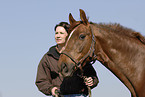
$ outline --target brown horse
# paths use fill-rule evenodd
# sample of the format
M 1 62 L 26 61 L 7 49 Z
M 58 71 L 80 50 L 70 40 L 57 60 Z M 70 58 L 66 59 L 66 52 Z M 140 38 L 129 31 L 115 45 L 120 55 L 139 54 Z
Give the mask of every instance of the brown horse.
M 127 28 L 122 26 L 119 24 L 102 24 L 90 23 L 86 17 L 85 11 L 81 10 L 80 11 L 80 15 L 81 21 L 77 21 L 73 18 L 71 14 L 69 15 L 69 19 L 71 26 L 69 30 L 71 33 L 67 41 L 65 46 L 62 50 L 61 53 L 62 53 L 60 57 L 58 67 L 60 68 L 60 72 L 65 76 L 71 76 L 74 71 L 79 68 L 81 69 L 86 62 L 89 61 L 95 62 L 96 59 L 100 62 L 107 68 L 123 82 L 130 91 L 132 96 L 133 97 L 145 97 L 145 38 L 139 33 Z

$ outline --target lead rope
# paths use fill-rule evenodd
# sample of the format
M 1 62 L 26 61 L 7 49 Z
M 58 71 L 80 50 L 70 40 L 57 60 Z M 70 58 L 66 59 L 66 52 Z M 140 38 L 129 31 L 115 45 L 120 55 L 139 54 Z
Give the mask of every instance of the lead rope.
M 91 97 L 91 88 L 88 86 L 87 85 L 88 89 L 89 97 Z
M 88 86 L 89 97 L 91 97 L 91 89 L 88 85 L 87 88 Z

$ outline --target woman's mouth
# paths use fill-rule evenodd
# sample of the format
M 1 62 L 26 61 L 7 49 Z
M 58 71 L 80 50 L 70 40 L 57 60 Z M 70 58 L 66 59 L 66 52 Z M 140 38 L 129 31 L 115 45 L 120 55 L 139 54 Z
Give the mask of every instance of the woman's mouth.
M 57 41 L 61 41 L 61 39 L 57 39 Z

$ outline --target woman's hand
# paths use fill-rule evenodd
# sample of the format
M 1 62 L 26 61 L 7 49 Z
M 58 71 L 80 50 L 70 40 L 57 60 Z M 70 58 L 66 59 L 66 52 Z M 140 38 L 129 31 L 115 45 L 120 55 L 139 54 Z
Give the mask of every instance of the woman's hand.
M 83 80 L 85 80 L 85 84 L 88 86 L 93 86 L 93 81 L 92 77 L 88 77 Z
M 54 97 L 58 97 L 58 93 L 56 91 L 59 89 L 57 87 L 53 87 L 51 90 L 51 92 Z

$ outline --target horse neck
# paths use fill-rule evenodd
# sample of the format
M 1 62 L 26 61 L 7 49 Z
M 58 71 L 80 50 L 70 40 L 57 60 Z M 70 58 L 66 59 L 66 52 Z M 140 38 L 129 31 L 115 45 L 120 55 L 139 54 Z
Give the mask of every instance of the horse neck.
M 144 49 L 145 49 L 144 43 L 143 45 L 140 41 L 136 40 L 138 39 L 131 38 L 126 35 L 117 34 L 117 32 L 113 32 L 110 30 L 104 30 L 104 28 L 100 28 L 95 26 L 91 26 L 93 27 L 93 32 L 96 38 L 96 43 L 97 43 L 99 44 L 95 46 L 99 46 L 98 45 L 101 47 L 96 49 L 101 49 L 108 57 L 111 60 L 115 63 L 119 65 L 120 62 L 120 65 L 125 63 L 126 64 L 134 63 L 137 58 L 142 52 L 140 52 L 140 50 L 144 52 L 142 53 L 145 53 Z

